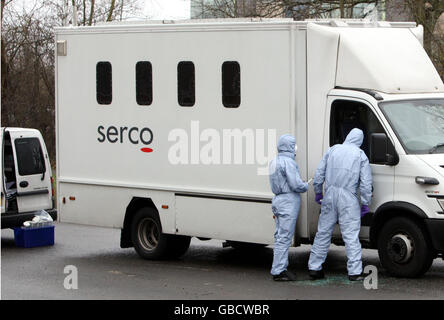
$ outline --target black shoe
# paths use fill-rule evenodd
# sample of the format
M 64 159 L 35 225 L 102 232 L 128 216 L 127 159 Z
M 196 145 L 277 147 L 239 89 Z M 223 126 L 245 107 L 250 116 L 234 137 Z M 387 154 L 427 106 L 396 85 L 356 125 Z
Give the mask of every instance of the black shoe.
M 284 271 L 277 275 L 273 275 L 273 280 L 276 281 L 296 281 L 296 279 L 295 275 L 288 271 Z
M 317 280 L 324 279 L 325 277 L 324 271 L 322 270 L 317 271 L 313 270 L 309 270 L 309 275 L 312 281 L 313 280 Z
M 349 275 L 348 277 L 349 281 L 362 281 L 366 278 L 361 274 L 357 275 Z

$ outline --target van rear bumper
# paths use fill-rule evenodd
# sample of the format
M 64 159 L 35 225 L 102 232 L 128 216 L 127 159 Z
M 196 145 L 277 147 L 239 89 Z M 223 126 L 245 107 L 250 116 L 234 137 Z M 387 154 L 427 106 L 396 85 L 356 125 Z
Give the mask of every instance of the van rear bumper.
M 426 219 L 423 221 L 425 221 L 434 249 L 438 251 L 439 252 L 444 252 L 444 219 Z
M 15 214 L 2 214 L 1 217 L 1 229 L 19 227 L 23 225 L 23 222 L 32 220 L 35 214 L 35 210 L 34 212 L 27 212 Z M 57 210 L 55 209 L 45 209 L 55 222 L 57 219 Z

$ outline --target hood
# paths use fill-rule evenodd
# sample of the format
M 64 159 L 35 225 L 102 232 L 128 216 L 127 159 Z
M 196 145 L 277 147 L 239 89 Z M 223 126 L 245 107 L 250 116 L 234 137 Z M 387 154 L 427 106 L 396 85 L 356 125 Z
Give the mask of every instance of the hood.
M 420 159 L 426 164 L 435 170 L 440 174 L 444 176 L 444 154 L 419 154 L 415 156 Z
M 277 148 L 279 153 L 282 153 L 287 152 L 293 154 L 295 153 L 295 148 L 296 142 L 295 138 L 292 135 L 286 134 L 284 135 L 283 135 L 279 138 Z
M 352 144 L 358 147 L 358 149 L 362 145 L 364 137 L 362 130 L 358 129 L 359 128 L 355 128 L 350 131 L 345 140 L 344 143 Z

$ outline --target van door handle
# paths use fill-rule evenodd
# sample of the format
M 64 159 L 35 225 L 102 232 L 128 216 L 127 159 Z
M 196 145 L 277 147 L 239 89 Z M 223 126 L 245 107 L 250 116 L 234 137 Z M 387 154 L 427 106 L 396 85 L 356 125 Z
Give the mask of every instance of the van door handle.
M 23 181 L 19 183 L 20 187 L 25 188 L 30 184 L 26 181 Z

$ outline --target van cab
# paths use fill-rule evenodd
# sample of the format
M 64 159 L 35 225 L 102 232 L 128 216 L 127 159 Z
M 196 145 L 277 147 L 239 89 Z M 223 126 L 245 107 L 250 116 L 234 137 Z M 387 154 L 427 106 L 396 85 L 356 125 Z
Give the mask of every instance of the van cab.
M 54 196 L 52 172 L 49 158 L 45 143 L 41 134 L 38 130 L 25 128 L 6 128 L 1 128 L 1 142 L 2 158 L 1 209 L 1 229 L 21 226 L 25 221 L 32 220 L 35 214 L 35 211 L 44 210 L 48 212 L 55 221 L 57 218 L 57 212 L 54 206 Z

